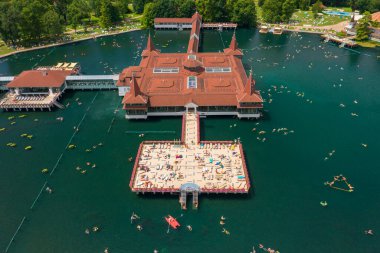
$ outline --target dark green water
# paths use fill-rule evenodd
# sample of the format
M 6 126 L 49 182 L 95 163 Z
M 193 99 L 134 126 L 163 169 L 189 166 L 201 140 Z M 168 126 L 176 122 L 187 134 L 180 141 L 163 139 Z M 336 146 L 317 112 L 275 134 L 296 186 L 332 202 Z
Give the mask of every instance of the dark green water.
M 132 166 L 127 157 L 135 156 L 141 138 L 125 131 L 172 131 L 176 133 L 146 134 L 144 139 L 172 139 L 180 137 L 181 118 L 150 119 L 146 121 L 126 121 L 122 111 L 114 112 L 121 100 L 114 91 L 66 93 L 63 104 L 71 103 L 67 109 L 52 112 L 0 113 L 0 128 L 7 128 L 0 136 L 0 251 L 4 251 L 23 218 L 27 217 L 7 252 L 102 252 L 106 246 L 113 252 L 152 252 L 157 249 L 161 252 L 248 252 L 260 243 L 283 252 L 380 252 L 380 167 L 379 163 L 380 137 L 380 61 L 375 57 L 380 54 L 379 49 L 340 49 L 334 45 L 321 43 L 319 36 L 288 34 L 280 36 L 262 35 L 250 30 L 237 30 L 237 36 L 240 47 L 244 49 L 244 61 L 246 70 L 253 66 L 257 86 L 267 100 L 264 117 L 258 121 L 241 121 L 228 117 L 207 118 L 201 120 L 202 138 L 210 140 L 229 140 L 241 137 L 254 187 L 249 196 L 201 196 L 199 210 L 181 212 L 177 196 L 136 196 L 128 187 Z M 85 74 L 119 73 L 124 67 L 140 62 L 137 55 L 145 45 L 147 31 L 141 31 L 71 45 L 21 54 L 0 60 L 0 75 L 16 74 L 37 65 L 50 65 L 65 61 L 79 61 Z M 161 31 L 155 33 L 154 42 L 164 52 L 186 51 L 189 32 Z M 230 42 L 232 32 L 203 31 L 202 51 L 218 51 Z M 352 193 L 333 190 L 323 185 L 337 174 L 344 174 L 356 190 Z M 166 232 L 167 227 L 162 217 L 169 213 L 178 218 L 183 227 L 178 231 Z M 131 226 L 129 218 L 133 210 L 141 216 L 142 232 L 137 232 L 135 225 Z M 224 235 L 218 221 L 221 214 L 227 217 L 226 228 L 231 232 L 231 236 Z M 43 192 L 31 211 L 30 207 L 46 181 L 53 193 Z M 286 135 L 271 132 L 273 128 L 287 128 L 295 131 Z M 95 225 L 101 227 L 99 232 L 86 235 L 84 230 Z M 68 151 L 64 149 L 71 139 L 78 148 Z M 264 143 L 256 139 L 260 130 L 266 131 Z M 59 160 L 52 176 L 39 172 L 45 167 L 52 171 Z M 100 142 L 104 144 L 88 154 L 85 150 Z M 364 235 L 364 229 L 374 229 L 374 237 Z M 33 134 L 32 140 L 19 137 L 23 133 Z M 77 166 L 88 169 L 85 175 L 75 170 Z M 16 148 L 6 147 L 7 142 L 17 142 Z M 330 204 L 325 209 L 319 205 L 324 199 Z M 192 224 L 193 232 L 187 232 L 185 224 Z M 73 127 L 80 125 L 80 131 L 74 135 Z M 87 167 L 86 162 L 96 163 L 96 168 Z M 29 151 L 23 150 L 28 144 L 34 148 Z M 55 119 L 61 116 L 65 118 L 62 123 Z M 27 114 L 26 118 L 17 118 L 22 114 Z M 77 105 L 76 98 L 83 104 Z

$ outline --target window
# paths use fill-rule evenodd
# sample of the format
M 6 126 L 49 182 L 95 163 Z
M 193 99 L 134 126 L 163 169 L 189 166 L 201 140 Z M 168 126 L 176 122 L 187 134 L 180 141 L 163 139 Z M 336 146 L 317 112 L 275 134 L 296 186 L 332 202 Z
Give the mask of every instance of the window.
M 206 67 L 205 70 L 207 73 L 224 73 L 231 72 L 231 68 L 229 67 L 225 68 L 221 67 Z
M 194 76 L 189 76 L 187 79 L 187 87 L 190 88 L 197 88 L 197 78 Z
M 179 68 L 154 68 L 153 71 L 153 73 L 179 73 Z
M 196 60 L 196 55 L 188 55 L 188 59 L 192 60 Z

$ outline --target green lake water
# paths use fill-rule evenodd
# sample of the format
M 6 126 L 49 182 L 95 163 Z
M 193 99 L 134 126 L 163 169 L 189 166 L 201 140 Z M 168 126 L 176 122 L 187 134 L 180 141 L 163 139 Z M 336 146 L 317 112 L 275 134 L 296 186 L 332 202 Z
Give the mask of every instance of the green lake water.
M 372 253 L 380 252 L 380 156 L 380 70 L 379 49 L 343 49 L 331 44 L 324 44 L 317 35 L 287 33 L 281 36 L 261 35 L 254 30 L 240 30 L 236 31 L 238 42 L 244 53 L 243 61 L 247 72 L 252 66 L 257 87 L 266 99 L 264 117 L 259 120 L 240 120 L 229 117 L 211 117 L 201 120 L 201 138 L 208 140 L 231 140 L 241 137 L 253 188 L 248 196 L 232 195 L 201 195 L 199 210 L 181 211 L 177 196 L 161 195 L 137 195 L 131 192 L 128 186 L 133 165 L 127 159 L 135 155 L 142 139 L 130 131 L 165 131 L 161 133 L 145 134 L 145 139 L 172 140 L 181 136 L 181 118 L 152 118 L 145 121 L 127 121 L 120 107 L 121 100 L 116 91 L 67 92 L 62 99 L 62 104 L 70 104 L 66 109 L 49 112 L 18 112 L 0 113 L 0 128 L 6 128 L 0 135 L 0 251 L 5 251 L 24 217 L 24 220 L 7 252 L 35 253 L 66 252 L 103 252 L 107 246 L 110 252 L 153 252 L 154 248 L 161 252 L 249 252 L 260 244 L 284 252 L 357 252 Z M 0 75 L 13 75 L 35 66 L 50 65 L 65 61 L 80 62 L 84 74 L 107 74 L 118 73 L 127 66 L 140 63 L 139 55 L 146 44 L 147 31 L 138 31 L 79 43 L 19 54 L 0 60 Z M 153 31 L 155 45 L 164 52 L 185 52 L 190 31 Z M 201 51 L 219 51 L 229 44 L 232 32 L 203 31 L 202 36 Z M 355 188 L 353 193 L 333 190 L 323 183 L 342 173 Z M 162 217 L 168 214 L 175 216 L 182 225 L 181 229 L 167 233 L 167 225 Z M 136 212 L 144 229 L 140 232 L 130 222 L 131 212 Z M 229 236 L 223 234 L 219 220 L 221 215 L 227 217 L 225 228 L 231 232 Z M 86 236 L 85 229 L 97 225 L 101 231 Z M 271 130 L 284 127 L 295 132 L 285 135 Z M 43 190 L 35 204 L 44 183 L 54 191 L 50 194 Z M 374 229 L 375 236 L 364 236 L 365 229 Z M 104 143 L 91 152 L 84 151 L 99 143 Z M 64 149 L 69 143 L 78 146 L 71 150 Z M 75 169 L 78 165 L 88 173 L 82 174 Z M 33 135 L 32 139 L 19 137 L 24 133 Z M 87 167 L 86 162 L 96 163 L 96 168 Z M 14 148 L 6 147 L 10 141 L 18 145 Z M 329 203 L 324 209 L 319 203 L 324 200 Z M 193 226 L 191 233 L 184 226 L 188 224 Z M 48 168 L 50 173 L 42 174 L 42 168 Z M 63 122 L 57 121 L 56 117 L 65 117 Z M 31 144 L 32 151 L 23 150 Z M 267 131 L 259 136 L 258 131 Z M 79 125 L 79 132 L 73 129 Z M 24 113 L 27 117 L 19 118 Z

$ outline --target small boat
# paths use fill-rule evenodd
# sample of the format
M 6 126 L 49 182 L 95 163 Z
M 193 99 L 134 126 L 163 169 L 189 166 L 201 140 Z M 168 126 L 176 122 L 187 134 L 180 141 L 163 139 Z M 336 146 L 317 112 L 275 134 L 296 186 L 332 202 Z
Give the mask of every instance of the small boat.
M 322 201 L 320 202 L 321 206 L 325 207 L 329 204 L 325 201 Z
M 268 33 L 269 29 L 268 26 L 266 26 L 262 25 L 260 28 L 259 33 L 265 33 L 263 34 Z
M 220 223 L 220 225 L 225 225 L 225 222 L 221 220 Z
M 192 231 L 192 226 L 191 225 L 187 225 L 187 229 L 190 231 Z
M 177 220 L 170 215 L 169 214 L 166 218 L 165 216 L 165 219 L 170 226 L 174 229 L 177 229 L 180 225 Z
M 223 221 L 227 218 L 223 217 L 225 216 L 221 216 L 220 220 L 221 219 Z

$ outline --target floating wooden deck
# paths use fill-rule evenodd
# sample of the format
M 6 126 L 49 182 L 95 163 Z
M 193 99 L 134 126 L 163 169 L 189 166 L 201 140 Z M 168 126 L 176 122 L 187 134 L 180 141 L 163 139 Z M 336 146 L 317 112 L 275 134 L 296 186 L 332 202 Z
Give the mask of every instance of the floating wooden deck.
M 346 38 L 341 38 L 337 36 L 330 34 L 324 34 L 320 36 L 325 40 L 323 41 L 328 42 L 330 41 L 339 44 L 339 47 L 356 47 L 357 45 L 358 44 L 354 41 L 350 39 Z
M 242 144 L 231 141 L 200 141 L 199 114 L 193 112 L 184 114 L 183 118 L 182 135 L 182 139 L 180 142 L 170 141 L 143 141 L 138 150 L 129 186 L 133 192 L 140 193 L 181 193 L 180 201 L 182 208 L 186 208 L 183 197 L 187 191 L 193 193 L 193 205 L 197 206 L 197 198 L 199 193 L 249 193 L 250 185 L 249 177 L 243 152 Z

